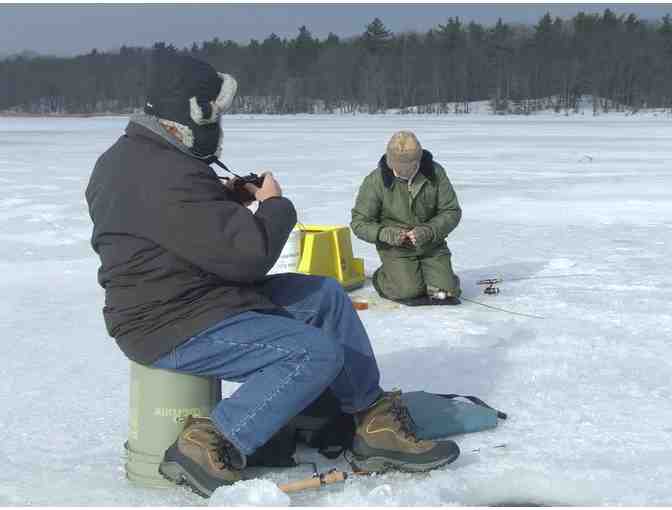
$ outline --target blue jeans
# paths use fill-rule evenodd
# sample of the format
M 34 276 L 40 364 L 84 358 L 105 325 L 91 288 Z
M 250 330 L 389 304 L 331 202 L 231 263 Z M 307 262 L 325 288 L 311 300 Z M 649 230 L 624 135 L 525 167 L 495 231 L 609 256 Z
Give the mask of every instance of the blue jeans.
M 154 367 L 244 383 L 230 397 L 222 400 L 214 409 L 211 416 L 220 432 L 241 452 L 248 455 L 269 440 L 277 431 L 318 397 L 326 388 L 330 388 L 339 401 L 344 412 L 351 413 L 364 409 L 377 399 L 382 391 L 379 385 L 379 372 L 368 336 L 347 294 L 334 279 L 296 274 L 282 274 L 270 277 L 261 286 L 261 292 L 284 310 L 269 312 L 248 311 L 225 319 L 186 341 L 154 363 Z

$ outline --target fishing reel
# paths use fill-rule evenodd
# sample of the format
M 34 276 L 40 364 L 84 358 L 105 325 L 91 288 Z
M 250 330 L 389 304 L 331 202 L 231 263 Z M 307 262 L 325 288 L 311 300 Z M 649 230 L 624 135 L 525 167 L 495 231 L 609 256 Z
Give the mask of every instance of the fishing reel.
M 489 295 L 496 295 L 500 293 L 500 289 L 496 285 L 503 280 L 495 278 L 496 279 L 485 279 L 477 281 L 477 285 L 485 286 L 484 291 L 483 289 L 484 294 Z

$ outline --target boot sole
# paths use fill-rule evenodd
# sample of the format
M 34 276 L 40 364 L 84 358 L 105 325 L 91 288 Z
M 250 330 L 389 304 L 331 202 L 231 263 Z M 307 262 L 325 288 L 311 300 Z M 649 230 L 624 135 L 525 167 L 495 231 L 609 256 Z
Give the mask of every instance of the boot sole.
M 158 470 L 161 475 L 168 480 L 178 485 L 184 485 L 203 498 L 209 498 L 218 487 L 224 485 L 232 485 L 236 480 L 229 481 L 219 480 L 215 481 L 210 478 L 201 467 L 189 458 L 181 454 L 174 444 L 165 452 L 164 459 L 160 464 Z
M 353 455 L 349 460 L 354 471 L 360 473 L 383 473 L 389 471 L 400 471 L 410 473 L 418 473 L 430 471 L 436 469 L 453 462 L 459 457 L 460 453 L 458 449 L 452 456 L 425 463 L 409 463 L 385 457 L 377 457 L 359 458 Z
M 163 461 L 159 466 L 158 471 L 163 477 L 179 486 L 185 486 L 198 495 L 204 498 L 208 498 L 212 495 L 212 491 L 203 486 L 198 480 L 187 472 L 181 465 L 176 462 L 169 462 Z

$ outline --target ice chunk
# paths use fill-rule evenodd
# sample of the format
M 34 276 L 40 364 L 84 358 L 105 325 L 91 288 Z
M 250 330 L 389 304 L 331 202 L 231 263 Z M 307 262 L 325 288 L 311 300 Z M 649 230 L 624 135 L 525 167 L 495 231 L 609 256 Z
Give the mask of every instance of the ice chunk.
M 278 507 L 291 505 L 289 496 L 280 490 L 276 484 L 268 480 L 258 479 L 252 479 L 238 482 L 232 485 L 218 488 L 212 495 L 208 502 L 209 506 L 273 506 Z

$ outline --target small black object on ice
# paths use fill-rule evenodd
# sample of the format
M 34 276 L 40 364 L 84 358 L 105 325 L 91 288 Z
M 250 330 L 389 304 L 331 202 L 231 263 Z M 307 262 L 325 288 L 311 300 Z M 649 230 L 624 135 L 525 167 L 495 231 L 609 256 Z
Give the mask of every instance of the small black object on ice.
M 479 280 L 476 285 L 486 286 L 483 292 L 488 295 L 496 295 L 500 293 L 500 289 L 497 286 L 497 284 L 502 282 L 502 280 L 497 278 L 492 279 L 487 279 Z

